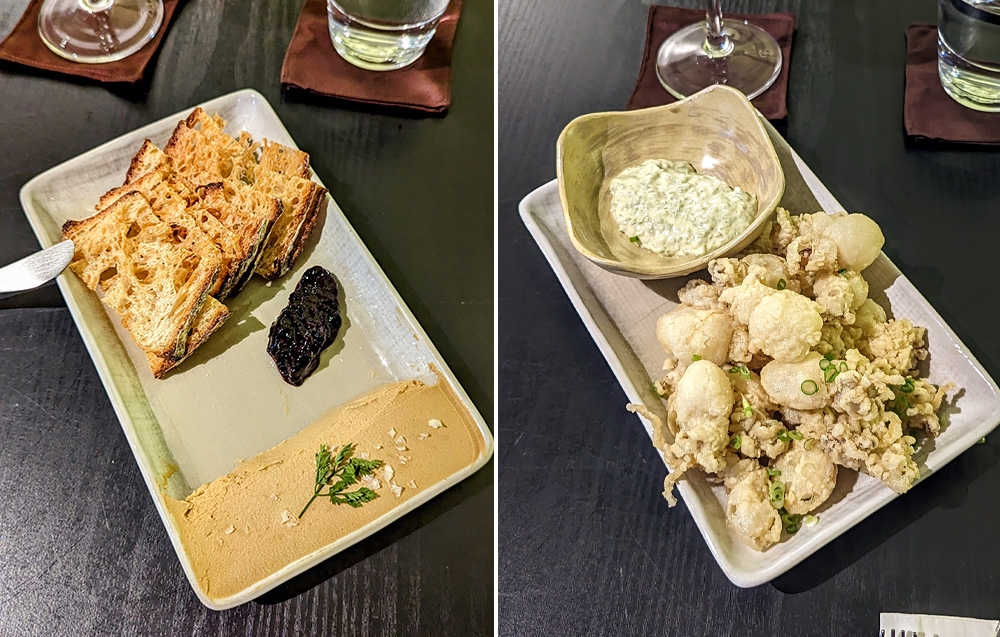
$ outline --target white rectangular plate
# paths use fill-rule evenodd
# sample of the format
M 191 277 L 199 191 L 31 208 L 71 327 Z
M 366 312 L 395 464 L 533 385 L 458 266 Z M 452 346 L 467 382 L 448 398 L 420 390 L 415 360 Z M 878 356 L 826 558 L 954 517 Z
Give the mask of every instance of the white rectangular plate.
M 643 403 L 664 415 L 664 403 L 654 394 L 650 384 L 661 377 L 664 352 L 654 335 L 657 318 L 677 306 L 676 292 L 691 278 L 708 278 L 704 272 L 673 280 L 645 281 L 612 274 L 591 263 L 573 248 L 564 225 L 556 180 L 531 193 L 520 202 L 520 214 L 622 386 L 630 402 Z M 886 310 L 890 317 L 907 318 L 926 329 L 929 349 L 929 380 L 937 384 L 954 381 L 959 388 L 948 397 L 959 396 L 955 405 L 947 409 L 950 422 L 929 451 L 918 449 L 915 457 L 923 480 L 993 430 L 1000 419 L 1000 390 L 980 364 L 931 306 L 883 253 L 864 273 L 870 287 L 870 296 Z M 728 529 L 725 518 L 725 488 L 708 484 L 701 472 L 692 472 L 677 485 L 714 557 L 731 581 L 741 587 L 756 586 L 777 577 L 898 495 L 872 477 L 841 469 L 836 490 L 818 512 L 820 522 L 761 553 L 744 546 Z M 786 189 L 780 205 L 793 213 L 834 212 L 844 209 L 770 124 L 764 122 L 786 175 Z M 652 436 L 651 424 L 642 419 L 648 433 Z
M 57 282 L 102 380 L 190 583 L 206 606 L 218 610 L 244 603 L 377 531 L 473 473 L 488 461 L 493 449 L 492 436 L 476 408 L 332 198 L 294 270 L 270 284 L 256 277 L 228 304 L 233 313 L 226 325 L 165 379 L 154 380 L 144 357 L 113 313 L 67 269 Z M 484 450 L 471 465 L 419 493 L 358 531 L 224 600 L 210 600 L 199 587 L 161 491 L 181 500 L 198 487 L 232 471 L 239 463 L 291 437 L 331 409 L 383 384 L 415 378 L 434 385 L 433 365 L 455 391 L 479 428 Z M 123 182 L 131 158 L 146 138 L 163 148 L 177 123 L 191 111 L 186 109 L 107 143 L 36 176 L 21 189 L 20 200 L 34 231 L 44 248 L 60 241 L 63 222 L 90 216 L 101 194 Z M 265 351 L 268 331 L 304 270 L 318 264 L 335 274 L 341 285 L 341 307 L 345 322 L 337 341 L 326 353 L 318 370 L 299 388 L 284 384 Z M 256 139 L 267 138 L 292 147 L 297 147 L 266 99 L 254 90 L 241 90 L 200 105 L 210 114 L 217 113 L 228 121 L 227 132 L 247 131 Z

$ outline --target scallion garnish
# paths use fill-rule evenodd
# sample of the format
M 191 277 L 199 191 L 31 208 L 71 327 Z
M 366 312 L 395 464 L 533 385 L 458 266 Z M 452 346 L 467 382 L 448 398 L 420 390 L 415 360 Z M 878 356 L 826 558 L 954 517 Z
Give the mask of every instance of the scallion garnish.
M 801 441 L 802 439 L 803 441 L 803 435 L 799 432 L 795 430 L 792 430 L 788 431 L 788 436 L 792 439 Z
M 772 468 L 767 469 L 769 477 L 770 476 L 781 476 L 782 472 L 780 470 Z
M 787 443 L 791 441 L 788 432 L 784 429 L 782 429 L 777 432 L 776 436 L 779 441 Z
M 803 526 L 809 528 L 815 526 L 818 522 L 818 517 L 814 515 L 808 514 L 810 515 L 806 515 L 802 518 Z
M 831 351 L 826 353 L 824 356 L 825 360 L 832 361 L 835 357 L 834 352 L 831 350 Z
M 820 359 L 818 363 L 821 370 L 825 371 L 833 364 L 830 360 L 824 357 Z
M 631 243 L 639 243 L 640 240 L 638 236 L 633 236 L 629 239 Z
M 784 482 L 776 480 L 771 482 L 769 489 L 769 498 L 773 507 L 777 509 L 781 509 L 784 503 L 785 487 Z
M 807 379 L 801 383 L 800 388 L 803 393 L 807 395 L 814 395 L 818 390 L 818 386 L 816 382 L 810 379 Z
M 848 363 L 847 365 L 846 361 L 842 361 L 839 366 L 839 371 L 841 372 L 845 372 L 849 370 Z
M 904 384 L 898 387 L 899 390 L 904 393 L 911 393 L 914 391 L 915 387 L 913 379 L 909 377 L 907 377 Z
M 778 282 L 777 283 L 777 290 L 781 291 L 785 289 L 787 284 L 784 278 L 779 278 Z
M 730 439 L 730 444 L 734 449 L 739 450 L 741 447 L 742 439 L 740 435 L 735 435 Z
M 842 276 L 844 275 L 849 271 L 845 268 L 838 270 L 838 275 L 840 275 Z
M 830 383 L 834 381 L 836 377 L 839 373 L 836 368 L 832 364 L 824 371 L 824 380 L 826 383 Z
M 692 362 L 696 362 L 702 360 L 702 358 L 701 356 L 697 354 L 693 354 L 692 357 Z
M 815 439 L 813 438 L 809 438 L 804 441 L 803 445 L 804 449 L 808 451 L 812 449 L 814 444 L 815 444 Z

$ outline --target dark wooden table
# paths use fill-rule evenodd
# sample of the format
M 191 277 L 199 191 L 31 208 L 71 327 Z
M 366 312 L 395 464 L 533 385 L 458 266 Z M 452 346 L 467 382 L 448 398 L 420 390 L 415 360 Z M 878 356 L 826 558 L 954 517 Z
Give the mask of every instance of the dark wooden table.
M 0 635 L 490 635 L 494 621 L 493 463 L 401 521 L 254 602 L 220 614 L 202 607 L 186 580 L 105 393 L 55 285 L 0 302 Z M 278 73 L 302 3 L 273 0 L 191 0 L 182 6 L 166 37 L 147 84 L 136 89 L 112 88 L 5 66 L 0 69 L 0 265 L 39 249 L 18 202 L 18 189 L 34 175 L 132 129 L 230 91 L 252 86 L 267 97 L 298 144 L 311 153 L 313 166 L 492 427 L 494 398 L 493 297 L 493 7 L 489 1 L 467 0 L 455 40 L 452 109 L 444 118 L 411 117 L 295 100 L 281 94 Z M 26 6 L 26 0 L 0 3 L 0 38 L 9 31 Z
M 711 556 L 684 504 L 669 510 L 660 495 L 664 469 L 637 417 L 624 412 L 626 397 L 520 219 L 516 207 L 523 195 L 555 177 L 554 143 L 563 126 L 579 114 L 623 108 L 638 71 L 648 3 L 637 0 L 512 0 L 499 4 L 499 448 L 498 578 L 500 635 L 564 635 L 876 635 L 880 610 L 1000 618 L 1000 496 L 1000 436 L 993 435 L 772 583 L 747 590 L 731 585 Z M 731 0 L 723 4 L 734 12 L 791 11 L 798 20 L 791 63 L 786 138 L 845 207 L 873 216 L 886 232 L 885 251 L 968 345 L 994 378 L 1000 377 L 1000 339 L 996 337 L 1000 300 L 996 287 L 1000 154 L 994 150 L 919 149 L 905 144 L 902 114 L 905 27 L 914 22 L 936 22 L 935 0 L 885 2 L 813 0 Z

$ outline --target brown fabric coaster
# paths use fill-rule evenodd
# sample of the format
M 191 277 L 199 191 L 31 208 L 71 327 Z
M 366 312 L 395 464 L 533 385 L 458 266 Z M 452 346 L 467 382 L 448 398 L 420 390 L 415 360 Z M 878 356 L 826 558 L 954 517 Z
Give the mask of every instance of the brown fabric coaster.
M 660 46 L 667 37 L 685 26 L 705 19 L 705 11 L 651 5 L 648 16 L 646 39 L 640 71 L 634 90 L 626 105 L 626 111 L 666 104 L 677 101 L 660 83 L 656 75 L 656 57 Z M 786 100 L 792 41 L 795 27 L 795 15 L 788 13 L 762 14 L 732 14 L 723 12 L 724 18 L 744 20 L 767 31 L 777 40 L 782 53 L 782 67 L 777 78 L 771 87 L 751 102 L 767 119 L 778 120 L 787 117 Z
M 953 100 L 942 88 L 938 74 L 937 43 L 937 26 L 929 24 L 912 24 L 906 30 L 907 54 L 905 72 L 904 121 L 906 134 L 916 141 L 937 141 L 987 145 L 1000 144 L 1000 113 L 989 113 L 977 111 L 966 107 Z
M 43 0 L 33 0 L 22 17 L 8 37 L 0 45 L 0 59 L 53 72 L 85 77 L 103 82 L 122 83 L 135 83 L 142 79 L 149 62 L 158 49 L 180 0 L 164 0 L 164 13 L 163 22 L 153 39 L 135 53 L 119 61 L 101 64 L 87 64 L 70 61 L 55 54 L 42 42 L 37 29 L 39 10 Z
M 325 0 L 306 0 L 282 66 L 281 78 L 282 86 L 357 103 L 367 103 L 415 110 L 430 113 L 444 113 L 450 104 L 450 76 L 451 54 L 457 24 L 463 0 L 452 0 L 440 21 L 435 34 L 423 55 L 410 66 L 390 71 L 369 71 L 355 66 L 342 59 L 334 48 L 329 33 Z

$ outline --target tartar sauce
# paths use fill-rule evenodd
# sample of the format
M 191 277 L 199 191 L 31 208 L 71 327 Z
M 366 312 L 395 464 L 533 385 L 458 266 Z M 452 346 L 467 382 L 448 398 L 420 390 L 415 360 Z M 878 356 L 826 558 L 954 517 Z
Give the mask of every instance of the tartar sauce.
M 652 159 L 626 169 L 610 181 L 611 213 L 623 232 L 634 242 L 645 248 L 667 256 L 696 256 L 705 254 L 727 243 L 749 227 L 757 212 L 756 198 L 738 187 L 730 188 L 724 181 L 709 175 L 698 174 L 689 163 L 658 159 Z

